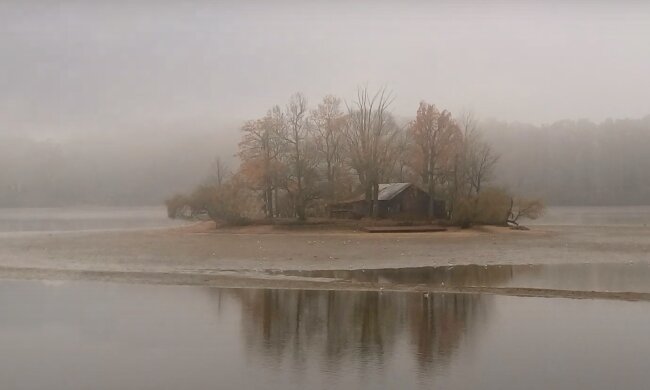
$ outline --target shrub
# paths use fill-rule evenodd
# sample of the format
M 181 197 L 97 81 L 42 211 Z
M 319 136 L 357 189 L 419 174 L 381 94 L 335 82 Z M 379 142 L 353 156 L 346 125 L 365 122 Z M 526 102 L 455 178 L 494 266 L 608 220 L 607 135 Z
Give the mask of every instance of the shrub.
M 178 194 L 166 200 L 165 203 L 167 209 L 167 213 L 168 217 L 174 219 L 179 216 L 182 209 L 189 204 L 189 199 L 185 196 L 181 194 Z
M 509 215 L 510 197 L 505 191 L 495 188 L 486 188 L 477 196 L 462 197 L 456 200 L 451 218 L 451 223 L 462 228 L 467 228 L 475 224 L 494 225 L 505 225 Z
M 250 192 L 247 187 L 234 176 L 229 180 L 220 185 L 204 191 L 201 196 L 206 205 L 206 210 L 212 220 L 219 224 L 223 224 L 235 226 L 251 225 L 251 219 L 246 215 L 246 211 L 251 208 L 250 201 Z

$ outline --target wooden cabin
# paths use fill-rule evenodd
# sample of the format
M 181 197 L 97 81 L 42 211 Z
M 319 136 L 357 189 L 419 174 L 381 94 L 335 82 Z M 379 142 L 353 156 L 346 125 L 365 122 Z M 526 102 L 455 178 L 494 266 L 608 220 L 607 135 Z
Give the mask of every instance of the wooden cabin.
M 379 203 L 379 218 L 402 219 L 426 219 L 428 215 L 429 194 L 417 186 L 410 183 L 388 183 L 379 185 L 378 201 Z M 363 194 L 348 200 L 328 205 L 329 216 L 332 218 L 355 219 L 361 218 L 369 215 L 370 202 L 365 200 L 365 196 Z M 434 218 L 446 218 L 445 202 L 441 200 L 434 200 Z

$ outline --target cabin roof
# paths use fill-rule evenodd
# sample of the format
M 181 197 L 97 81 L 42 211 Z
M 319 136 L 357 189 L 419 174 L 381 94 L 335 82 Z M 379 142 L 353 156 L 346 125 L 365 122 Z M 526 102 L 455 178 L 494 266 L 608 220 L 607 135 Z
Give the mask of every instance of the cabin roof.
M 378 200 L 383 201 L 391 200 L 408 188 L 413 184 L 410 183 L 389 183 L 385 184 L 379 184 Z
M 378 201 L 389 201 L 393 199 L 401 193 L 413 185 L 410 183 L 384 183 L 378 185 Z M 365 200 L 365 194 L 361 194 L 359 195 L 341 202 L 337 202 L 338 204 L 345 203 L 350 203 L 357 202 Z

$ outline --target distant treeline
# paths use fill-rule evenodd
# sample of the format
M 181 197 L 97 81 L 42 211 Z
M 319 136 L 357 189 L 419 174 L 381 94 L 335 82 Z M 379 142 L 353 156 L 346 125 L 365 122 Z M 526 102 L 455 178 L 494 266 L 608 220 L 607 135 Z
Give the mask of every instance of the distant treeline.
M 514 192 L 527 196 L 539 196 L 551 205 L 650 205 L 650 116 L 641 119 L 607 120 L 599 124 L 584 120 L 557 122 L 551 125 L 540 126 L 518 123 L 506 123 L 495 121 L 482 121 L 481 126 L 484 136 L 501 157 L 497 164 L 495 175 L 498 182 L 505 185 Z
M 0 207 L 50 207 L 86 205 L 119 206 L 160 205 L 169 194 L 197 185 L 209 172 L 211 163 L 217 154 L 225 156 L 233 154 L 237 144 L 233 135 L 230 143 L 216 131 L 160 131 L 149 131 L 76 134 L 63 138 L 37 139 L 23 135 L 0 133 Z
M 196 185 L 209 174 L 209 165 L 218 154 L 232 166 L 240 133 L 234 125 L 224 130 L 203 131 L 163 132 L 82 136 L 61 140 L 37 140 L 21 135 L 0 135 L 0 207 L 28 207 L 94 205 L 146 205 L 159 204 L 172 193 L 184 191 Z M 550 205 L 627 205 L 650 204 L 650 117 L 633 120 L 610 120 L 597 124 L 587 121 L 564 121 L 545 126 L 484 120 L 478 126 L 485 139 L 499 157 L 493 182 L 508 187 L 511 191 L 525 196 L 542 197 Z

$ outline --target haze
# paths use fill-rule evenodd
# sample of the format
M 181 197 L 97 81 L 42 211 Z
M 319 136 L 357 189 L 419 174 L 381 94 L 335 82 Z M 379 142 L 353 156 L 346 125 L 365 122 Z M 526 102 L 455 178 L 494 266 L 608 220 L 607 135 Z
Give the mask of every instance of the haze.
M 176 185 L 159 186 L 151 192 L 169 192 L 189 185 L 188 175 L 201 176 L 217 153 L 229 157 L 234 155 L 241 121 L 261 116 L 273 104 L 284 104 L 292 93 L 302 91 L 313 105 L 326 94 L 335 94 L 349 101 L 359 85 L 385 86 L 395 92 L 394 115 L 410 118 L 423 98 L 455 113 L 469 108 L 481 117 L 540 125 L 564 119 L 588 119 L 597 123 L 607 118 L 642 118 L 650 113 L 650 51 L 648 47 L 650 5 L 642 2 L 478 2 L 323 2 L 196 2 L 112 2 L 4 1 L 0 6 L 0 134 L 6 151 L 17 138 L 60 143 L 73 142 L 79 150 L 104 152 L 108 143 L 144 156 L 150 165 L 161 165 L 150 160 L 173 150 L 192 162 L 178 172 Z M 18 168 L 15 156 L 13 175 L 24 175 L 24 167 Z M 149 155 L 152 143 L 167 144 Z M 110 172 L 120 177 L 134 165 L 125 163 L 124 172 Z M 96 165 L 116 160 L 117 155 L 110 155 Z M 21 153 L 37 153 L 31 146 Z M 140 200 L 147 203 L 151 193 Z

